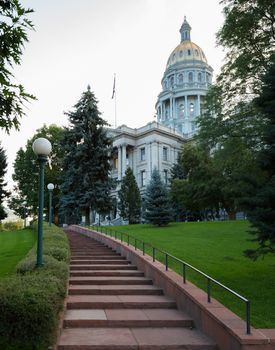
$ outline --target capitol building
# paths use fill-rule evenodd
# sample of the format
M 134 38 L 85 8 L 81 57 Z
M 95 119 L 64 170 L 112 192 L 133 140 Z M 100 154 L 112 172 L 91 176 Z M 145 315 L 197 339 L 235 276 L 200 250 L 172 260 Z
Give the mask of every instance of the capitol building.
M 208 63 L 204 52 L 198 45 L 191 41 L 191 27 L 185 18 L 180 30 L 180 43 L 172 52 L 169 57 L 166 66 L 161 82 L 162 90 L 159 94 L 155 105 L 157 121 L 153 121 L 142 127 L 134 129 L 125 125 L 108 131 L 113 140 L 112 177 L 117 180 L 117 187 L 113 192 L 113 197 L 117 199 L 117 193 L 120 188 L 120 183 L 128 166 L 132 168 L 134 174 L 142 196 L 144 196 L 145 189 L 150 180 L 152 172 L 155 167 L 159 170 L 164 183 L 168 184 L 171 168 L 177 160 L 182 145 L 192 139 L 197 130 L 196 121 L 201 112 L 205 96 L 212 81 L 213 69 Z M 111 218 L 119 217 L 116 209 Z

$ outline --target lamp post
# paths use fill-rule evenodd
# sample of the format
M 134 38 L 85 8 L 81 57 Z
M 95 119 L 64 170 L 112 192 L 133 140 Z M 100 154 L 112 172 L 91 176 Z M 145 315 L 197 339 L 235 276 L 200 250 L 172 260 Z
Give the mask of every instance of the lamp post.
M 26 228 L 26 204 L 27 204 L 25 200 L 22 204 L 23 204 L 24 216 L 24 228 Z
M 51 226 L 52 222 L 52 195 L 54 187 L 54 184 L 50 183 L 47 186 L 49 193 L 49 226 Z
M 47 161 L 47 158 L 50 153 L 52 149 L 51 143 L 47 139 L 43 138 L 37 138 L 33 143 L 32 147 L 34 152 L 37 156 L 38 161 L 39 165 L 39 193 L 38 197 L 39 201 L 38 224 L 37 250 L 37 258 L 36 267 L 43 267 L 43 218 L 44 196 L 44 167 Z

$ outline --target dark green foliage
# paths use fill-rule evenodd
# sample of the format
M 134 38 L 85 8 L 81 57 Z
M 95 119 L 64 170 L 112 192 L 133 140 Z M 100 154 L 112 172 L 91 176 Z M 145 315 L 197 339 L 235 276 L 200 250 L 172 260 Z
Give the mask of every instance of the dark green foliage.
M 145 211 L 144 216 L 146 220 L 154 225 L 163 226 L 167 225 L 168 223 L 172 221 L 172 216 L 171 207 L 169 202 L 168 193 L 165 185 L 162 181 L 159 173 L 157 169 L 155 168 L 152 173 L 151 179 L 149 184 L 146 189 Z
M 251 99 L 251 94 L 258 92 L 260 87 L 261 75 L 266 71 L 270 58 L 275 51 L 275 30 L 274 32 L 275 21 L 274 0 L 223 0 L 225 21 L 217 36 L 218 43 L 227 49 L 226 61 L 218 78 L 218 85 L 222 87 L 223 97 L 229 105 L 237 105 L 241 95 L 243 102 L 246 98 Z
M 19 128 L 19 119 L 24 115 L 23 108 L 23 104 L 27 101 L 35 98 L 35 97 L 25 92 L 24 88 L 21 84 L 17 84 L 11 71 L 14 65 L 20 65 L 24 45 L 28 40 L 26 31 L 33 28 L 32 22 L 28 19 L 28 15 L 34 11 L 31 9 L 26 9 L 20 4 L 19 0 L 4 0 L 0 2 L 0 12 L 1 16 L 0 29 L 0 128 L 4 128 L 8 132 L 12 127 Z
M 9 202 L 9 206 L 16 214 L 22 218 L 24 217 L 24 207 L 23 202 L 26 201 L 26 215 L 37 215 L 38 197 L 38 176 L 39 170 L 37 158 L 32 149 L 32 145 L 35 139 L 39 137 L 45 137 L 51 142 L 53 151 L 50 156 L 50 164 L 45 165 L 45 208 L 48 213 L 48 195 L 47 184 L 50 183 L 57 185 L 61 184 L 62 172 L 61 162 L 64 156 L 64 151 L 60 143 L 64 133 L 64 129 L 55 125 L 48 126 L 44 125 L 42 128 L 38 129 L 36 133 L 32 138 L 28 140 L 25 149 L 20 148 L 17 153 L 14 165 L 14 173 L 12 176 L 16 184 L 11 198 Z M 56 186 L 53 191 L 53 201 L 52 201 L 54 212 L 56 213 L 58 209 L 60 193 L 58 186 Z
M 5 186 L 8 184 L 4 181 L 4 177 L 6 173 L 7 169 L 7 158 L 5 152 L 1 146 L 1 143 L 0 146 L 0 221 L 6 217 L 7 217 L 7 215 L 4 209 L 3 204 L 3 200 L 9 196 L 9 192 L 5 190 Z
M 119 203 L 120 214 L 124 220 L 128 220 L 130 224 L 140 223 L 141 207 L 141 199 L 139 190 L 132 169 L 128 167 L 122 180 L 121 184 L 121 188 L 118 194 L 120 202 Z
M 275 254 L 275 54 L 272 58 L 270 67 L 263 79 L 263 85 L 259 97 L 255 99 L 255 104 L 259 111 L 267 120 L 264 130 L 263 137 L 263 142 L 264 146 L 258 155 L 258 163 L 264 174 L 262 181 L 256 181 L 254 175 L 249 184 L 254 184 L 254 190 L 247 199 L 246 204 L 249 219 L 256 231 L 252 232 L 257 236 L 255 240 L 259 242 L 259 247 L 255 250 L 250 250 L 246 251 L 247 255 L 255 259 L 260 256 L 269 253 Z
M 43 256 L 44 266 L 38 269 L 35 267 L 36 259 L 36 247 L 33 248 L 26 257 L 17 265 L 17 275 L 5 279 L 0 282 L 0 347 L 4 349 L 25 349 L 46 350 L 55 340 L 57 326 L 59 319 L 59 314 L 62 309 L 66 292 L 69 268 L 69 247 L 67 238 L 62 230 L 53 225 L 50 227 L 44 224 L 44 236 L 43 240 L 44 248 L 44 252 Z
M 90 209 L 98 212 L 104 214 L 108 213 L 111 208 L 111 204 L 110 191 L 112 187 L 112 181 L 109 174 L 111 169 L 110 161 L 111 141 L 107 136 L 105 127 L 108 125 L 100 116 L 97 106 L 97 101 L 93 92 L 90 91 L 90 87 L 83 93 L 79 101 L 74 107 L 72 112 L 67 113 L 70 123 L 70 127 L 66 129 L 63 145 L 66 154 L 63 163 L 64 174 L 62 187 L 61 209 L 66 223 L 79 223 L 81 211 L 85 213 L 86 220 L 86 224 L 89 224 L 89 213 Z

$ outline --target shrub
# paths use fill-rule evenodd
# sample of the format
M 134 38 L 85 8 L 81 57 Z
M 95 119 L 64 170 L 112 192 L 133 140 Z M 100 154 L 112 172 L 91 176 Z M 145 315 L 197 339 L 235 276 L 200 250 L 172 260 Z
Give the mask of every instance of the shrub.
M 2 222 L 2 230 L 5 231 L 10 231 L 22 229 L 23 225 L 23 221 L 22 220 L 19 220 L 15 221 L 8 221 Z
M 36 268 L 36 247 L 33 247 L 26 257 L 17 265 L 17 275 L 0 281 L 0 349 L 15 350 L 42 350 L 46 349 L 53 344 L 59 316 L 66 293 L 67 283 L 69 272 L 69 247 L 67 238 L 63 231 L 53 225 L 50 228 L 45 226 L 43 241 L 43 258 L 44 266 L 41 268 Z

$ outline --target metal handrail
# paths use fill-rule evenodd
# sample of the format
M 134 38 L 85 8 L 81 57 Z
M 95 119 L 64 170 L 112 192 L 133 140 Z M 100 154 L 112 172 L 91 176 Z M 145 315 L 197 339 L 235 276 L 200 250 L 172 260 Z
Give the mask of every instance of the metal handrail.
M 127 244 L 129 247 L 131 237 L 134 241 L 133 249 L 138 250 L 137 243 L 139 241 L 142 245 L 142 254 L 145 255 L 145 250 L 146 246 L 153 249 L 152 250 L 153 263 L 156 259 L 156 252 L 164 254 L 165 258 L 165 268 L 168 272 L 169 264 L 169 258 L 174 260 L 182 265 L 182 271 L 183 283 L 186 284 L 186 267 L 187 267 L 198 273 L 203 276 L 207 279 L 207 300 L 210 304 L 211 300 L 211 282 L 217 285 L 228 292 L 232 294 L 241 300 L 246 303 L 246 333 L 251 335 L 250 314 L 250 301 L 233 290 L 229 288 L 205 273 L 188 263 L 170 254 L 165 251 L 154 246 L 142 240 L 132 236 L 124 232 L 107 228 L 106 226 L 94 226 L 94 225 L 90 227 L 97 229 L 95 230 L 102 233 L 105 233 L 107 236 L 109 230 L 109 234 L 112 238 L 119 239 L 122 243 L 125 235 Z M 118 236 L 119 233 L 120 239 Z

